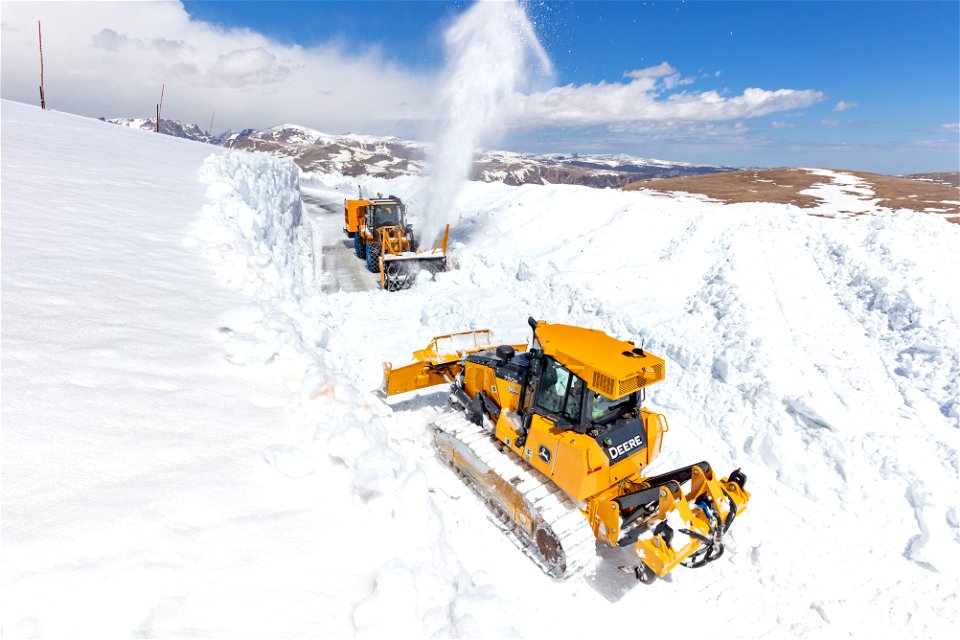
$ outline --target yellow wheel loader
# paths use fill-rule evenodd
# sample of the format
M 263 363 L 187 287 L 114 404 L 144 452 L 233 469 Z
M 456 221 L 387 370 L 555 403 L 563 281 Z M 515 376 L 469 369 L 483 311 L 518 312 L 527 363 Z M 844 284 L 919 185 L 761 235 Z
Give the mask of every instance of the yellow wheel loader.
M 344 200 L 344 233 L 354 240 L 354 247 L 357 257 L 365 260 L 369 271 L 380 274 L 382 289 L 393 291 L 409 288 L 415 281 L 417 274 L 424 270 L 432 274 L 446 270 L 446 245 L 449 226 L 440 242 L 429 251 L 419 250 L 412 226 L 406 221 L 406 207 L 398 197 L 391 195 L 384 198 L 378 193 L 376 198 Z
M 668 426 L 666 417 L 642 407 L 646 387 L 664 379 L 664 360 L 629 343 L 595 330 L 528 319 L 533 332 L 532 345 L 497 345 L 489 331 L 476 331 L 437 337 L 424 349 L 414 352 L 415 363 L 395 369 L 386 362 L 382 392 L 392 395 L 449 383 L 451 404 L 459 410 L 442 415 L 433 426 L 438 455 L 475 489 L 500 519 L 508 536 L 550 576 L 564 579 L 594 562 L 597 540 L 610 548 L 629 547 L 636 560 L 620 567 L 648 584 L 679 566 L 700 567 L 723 555 L 723 536 L 746 507 L 751 495 L 745 490 L 746 476 L 738 469 L 720 480 L 706 461 L 650 476 L 645 472 L 660 452 Z

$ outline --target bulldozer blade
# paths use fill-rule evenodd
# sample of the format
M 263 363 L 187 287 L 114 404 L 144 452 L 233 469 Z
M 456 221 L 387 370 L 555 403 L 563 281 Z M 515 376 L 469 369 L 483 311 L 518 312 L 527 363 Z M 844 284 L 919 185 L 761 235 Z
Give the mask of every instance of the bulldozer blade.
M 451 366 L 447 365 L 436 366 L 422 361 L 394 369 L 390 363 L 384 363 L 384 378 L 383 383 L 379 391 L 384 395 L 388 396 L 450 383 L 456 373 L 448 371 Z M 453 365 L 458 363 L 449 363 Z
M 500 344 L 490 330 L 477 330 L 437 336 L 424 348 L 413 352 L 414 363 L 394 369 L 391 363 L 384 363 L 384 379 L 380 390 L 387 396 L 449 383 L 463 370 L 462 359 L 467 355 L 495 348 Z M 518 351 L 526 350 L 526 344 L 511 345 Z
M 381 271 L 382 277 L 382 289 L 389 291 L 396 291 L 409 288 L 414 284 L 420 271 L 433 275 L 441 272 L 446 271 L 446 256 L 442 254 L 434 255 L 430 253 L 390 255 L 383 256 L 383 263 Z

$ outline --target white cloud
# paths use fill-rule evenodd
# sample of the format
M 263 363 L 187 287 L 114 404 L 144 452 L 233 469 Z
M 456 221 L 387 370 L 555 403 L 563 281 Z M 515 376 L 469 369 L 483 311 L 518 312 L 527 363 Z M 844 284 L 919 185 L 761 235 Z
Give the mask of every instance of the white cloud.
M 833 107 L 832 111 L 838 113 L 854 109 L 859 107 L 859 103 L 854 101 L 848 102 L 840 101 Z
M 582 126 L 628 122 L 677 120 L 696 121 L 719 121 L 748 119 L 786 110 L 800 108 L 823 100 L 824 96 L 820 91 L 783 89 L 773 91 L 749 87 L 739 96 L 725 97 L 714 91 L 696 93 L 680 92 L 661 98 L 656 91 L 656 79 L 642 77 L 627 83 L 604 83 L 557 87 L 545 91 L 517 97 L 516 117 L 518 122 L 530 125 Z
M 636 142 L 650 143 L 655 142 L 695 142 L 699 143 L 710 142 L 743 142 L 751 130 L 748 126 L 741 122 L 729 123 L 711 123 L 684 121 L 673 121 L 615 123 L 608 128 L 611 133 L 631 136 Z
M 3 3 L 2 74 L 2 97 L 36 104 L 39 75 L 35 20 L 43 21 L 46 100 L 51 108 L 92 116 L 152 117 L 162 83 L 166 85 L 164 116 L 204 124 L 215 110 L 218 128 L 264 127 L 291 121 L 331 133 L 348 131 L 421 137 L 427 123 L 438 118 L 437 87 L 442 74 L 405 70 L 374 47 L 362 54 L 347 54 L 332 31 L 330 43 L 309 47 L 279 43 L 248 29 L 226 29 L 191 19 L 181 4 L 174 2 L 124 3 Z M 811 90 L 748 88 L 738 95 L 684 89 L 695 82 L 667 62 L 626 72 L 624 82 L 559 86 L 514 97 L 511 125 L 525 128 L 619 126 L 650 122 L 732 122 L 804 107 L 825 99 L 822 92 Z
M 280 83 L 290 75 L 290 68 L 282 64 L 278 64 L 277 57 L 262 47 L 248 49 L 238 49 L 225 54 L 221 54 L 209 70 L 209 77 L 216 83 L 222 83 L 232 87 L 239 88 L 250 85 Z
M 3 2 L 2 97 L 36 104 L 39 69 L 36 20 L 43 24 L 46 100 L 50 108 L 92 116 L 151 116 L 159 96 L 160 85 L 165 82 L 164 116 L 197 123 L 207 123 L 215 110 L 218 128 L 264 127 L 291 121 L 334 133 L 350 130 L 416 136 L 418 123 L 432 116 L 433 77 L 398 67 L 375 50 L 352 56 L 333 43 L 309 48 L 281 44 L 248 29 L 225 29 L 192 19 L 178 2 L 90 3 Z M 377 100 L 372 100 L 370 87 L 376 87 Z
M 688 85 L 694 83 L 696 79 L 682 77 L 672 65 L 665 61 L 658 65 L 624 72 L 622 77 L 636 80 L 641 79 L 652 80 L 656 82 L 648 86 L 659 86 L 666 90 L 670 90 L 680 86 Z M 659 85 L 655 83 L 659 81 Z
M 180 53 L 185 49 L 192 50 L 183 40 L 171 40 L 161 37 L 151 39 L 148 45 L 144 45 L 155 49 L 161 53 L 169 55 L 176 55 Z
M 103 28 L 98 34 L 94 36 L 92 40 L 93 46 L 110 51 L 115 51 L 127 44 L 127 37 L 111 29 Z
M 92 45 L 96 48 L 112 51 L 117 51 L 130 44 L 143 49 L 153 49 L 162 54 L 169 55 L 177 55 L 186 49 L 193 50 L 183 40 L 171 40 L 161 37 L 156 37 L 146 41 L 138 38 L 131 39 L 127 35 L 108 28 L 104 28 L 92 38 Z
M 683 86 L 692 84 L 695 82 L 695 78 L 683 77 L 679 74 L 674 74 L 663 78 L 664 89 L 670 90 L 679 86 Z
M 623 77 L 635 79 L 640 78 L 661 78 L 676 74 L 677 70 L 670 64 L 665 61 L 658 65 L 630 71 L 624 72 Z
M 960 123 L 947 123 L 949 124 L 944 124 L 939 127 L 942 130 L 957 132 L 960 132 Z
M 950 139 L 932 139 L 920 140 L 913 143 L 913 146 L 921 148 L 946 149 L 960 150 L 960 146 L 956 138 Z M 952 161 L 956 162 L 956 157 L 954 157 Z

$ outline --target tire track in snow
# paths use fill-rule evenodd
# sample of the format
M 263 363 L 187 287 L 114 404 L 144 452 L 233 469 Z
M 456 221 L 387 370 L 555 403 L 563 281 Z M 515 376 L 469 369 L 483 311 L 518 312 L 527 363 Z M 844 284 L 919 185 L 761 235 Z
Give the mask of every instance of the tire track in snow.
M 957 433 L 958 405 L 957 387 L 960 374 L 956 344 L 960 343 L 956 312 L 948 309 L 953 298 L 931 299 L 930 285 L 917 276 L 935 272 L 930 265 L 917 270 L 915 260 L 921 261 L 931 239 L 927 236 L 909 257 L 894 255 L 891 245 L 894 236 L 901 246 L 919 227 L 936 222 L 910 214 L 898 214 L 892 223 L 865 219 L 852 221 L 832 235 L 811 235 L 807 243 L 837 301 L 878 355 L 891 388 L 890 395 L 900 401 L 894 412 L 899 421 L 887 432 L 896 438 L 896 451 L 885 458 L 884 475 L 899 477 L 902 485 L 897 498 L 904 498 L 915 515 L 917 532 L 903 546 L 902 557 L 929 571 L 960 570 L 956 558 L 960 537 L 955 500 L 946 488 L 954 483 L 960 468 Z M 853 244 L 845 236 L 850 228 L 868 226 L 869 233 L 857 233 Z M 956 264 L 935 265 L 953 282 Z M 949 242 L 955 233 L 951 225 L 942 225 L 944 233 L 937 238 Z M 942 431 L 942 416 L 953 422 L 954 430 Z M 891 238 L 888 224 L 901 228 Z M 922 478 L 915 472 L 924 469 Z
M 811 237 L 809 244 L 820 265 L 825 279 L 833 289 L 837 300 L 876 344 L 878 351 L 896 355 L 896 366 L 889 365 L 894 374 L 892 378 L 907 405 L 914 405 L 917 393 L 927 396 L 943 415 L 952 419 L 955 427 L 960 428 L 960 354 L 955 346 L 960 343 L 960 330 L 955 319 L 957 309 L 948 310 L 951 299 L 957 308 L 956 296 L 947 296 L 938 301 L 942 290 L 929 291 L 918 275 L 930 269 L 916 269 L 915 260 L 921 259 L 926 246 L 917 246 L 913 259 L 892 255 L 888 244 L 893 238 L 883 236 L 886 230 L 870 220 L 855 220 L 851 224 L 875 226 L 868 234 L 855 236 L 859 242 L 852 243 L 839 234 L 835 237 L 822 235 Z M 953 286 L 960 278 L 960 270 L 949 264 L 935 266 L 949 274 L 944 280 Z M 927 219 L 901 215 L 900 226 L 932 222 Z M 943 239 L 956 241 L 956 235 L 951 226 L 945 224 Z M 910 235 L 906 230 L 896 238 L 900 240 Z
M 911 513 L 895 504 L 914 477 L 892 472 L 881 482 L 874 465 L 867 461 L 880 455 L 893 460 L 914 442 L 888 415 L 896 415 L 895 390 L 873 345 L 863 337 L 860 325 L 850 320 L 818 273 L 819 268 L 805 247 L 807 232 L 803 221 L 793 223 L 791 233 L 783 234 L 783 222 L 756 221 L 732 236 L 741 240 L 718 241 L 713 249 L 714 265 L 703 288 L 691 300 L 690 312 L 701 315 L 700 330 L 721 340 L 692 364 L 703 370 L 705 356 L 714 355 L 709 371 L 718 384 L 706 393 L 700 384 L 677 391 L 693 406 L 700 395 L 705 411 L 693 413 L 693 421 L 717 430 L 723 440 L 743 443 L 747 454 L 759 454 L 764 462 L 754 479 L 755 502 L 764 505 L 764 519 L 801 522 L 805 527 L 779 532 L 763 523 L 744 522 L 761 542 L 766 554 L 789 556 L 788 548 L 801 549 L 812 543 L 808 532 L 816 531 L 817 539 L 845 535 L 828 514 L 849 511 L 849 497 L 879 491 L 892 497 L 891 509 L 852 514 L 866 531 L 887 531 L 886 535 L 863 541 L 873 557 L 895 557 L 915 530 Z M 841 548 L 826 546 L 819 561 L 842 568 L 852 581 L 870 584 L 874 568 Z M 817 583 L 815 576 L 776 578 L 783 588 L 802 593 Z M 861 605 L 882 612 L 877 602 L 887 602 L 891 585 L 880 582 L 864 593 L 874 602 Z M 795 460 L 796 449 L 808 451 L 799 470 L 786 468 L 779 451 L 791 452 L 786 460 Z M 844 627 L 847 623 L 819 599 L 810 607 Z M 836 604 L 846 598 L 844 587 L 834 587 L 832 598 Z M 783 416 L 779 422 L 750 419 L 752 414 Z M 877 450 L 863 457 L 865 439 Z M 724 420 L 723 415 L 741 414 L 742 420 Z M 835 390 L 844 389 L 854 397 L 841 397 Z M 866 422 L 854 419 L 859 415 L 873 416 Z M 770 584 L 772 594 L 782 590 Z

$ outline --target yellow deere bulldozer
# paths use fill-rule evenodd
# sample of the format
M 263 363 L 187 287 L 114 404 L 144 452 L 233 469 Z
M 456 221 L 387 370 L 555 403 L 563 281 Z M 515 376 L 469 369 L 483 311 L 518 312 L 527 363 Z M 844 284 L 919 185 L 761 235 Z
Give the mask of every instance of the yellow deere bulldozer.
M 476 331 L 437 337 L 425 349 L 414 352 L 415 363 L 395 369 L 385 363 L 383 392 L 392 395 L 450 383 L 450 403 L 461 410 L 443 415 L 434 425 L 438 455 L 473 486 L 503 522 L 509 537 L 550 575 L 562 579 L 586 567 L 596 556 L 596 540 L 611 548 L 629 547 L 637 561 L 619 567 L 647 583 L 666 575 L 677 566 L 700 567 L 723 555 L 723 537 L 736 517 L 744 512 L 751 495 L 745 490 L 746 476 L 738 469 L 720 480 L 706 461 L 650 476 L 645 472 L 660 452 L 668 426 L 666 417 L 642 407 L 646 387 L 664 379 L 664 360 L 629 343 L 595 330 L 528 319 L 534 336 L 529 350 L 525 345 L 495 345 L 490 331 Z
M 429 251 L 419 250 L 412 226 L 406 221 L 406 207 L 398 197 L 391 195 L 384 198 L 379 193 L 375 199 L 347 199 L 344 203 L 344 233 L 354 240 L 355 252 L 358 258 L 365 259 L 367 267 L 371 272 L 380 274 L 381 288 L 391 291 L 409 288 L 414 282 L 418 273 L 424 270 L 432 274 L 446 270 L 446 247 L 449 230 L 448 225 L 440 242 Z

